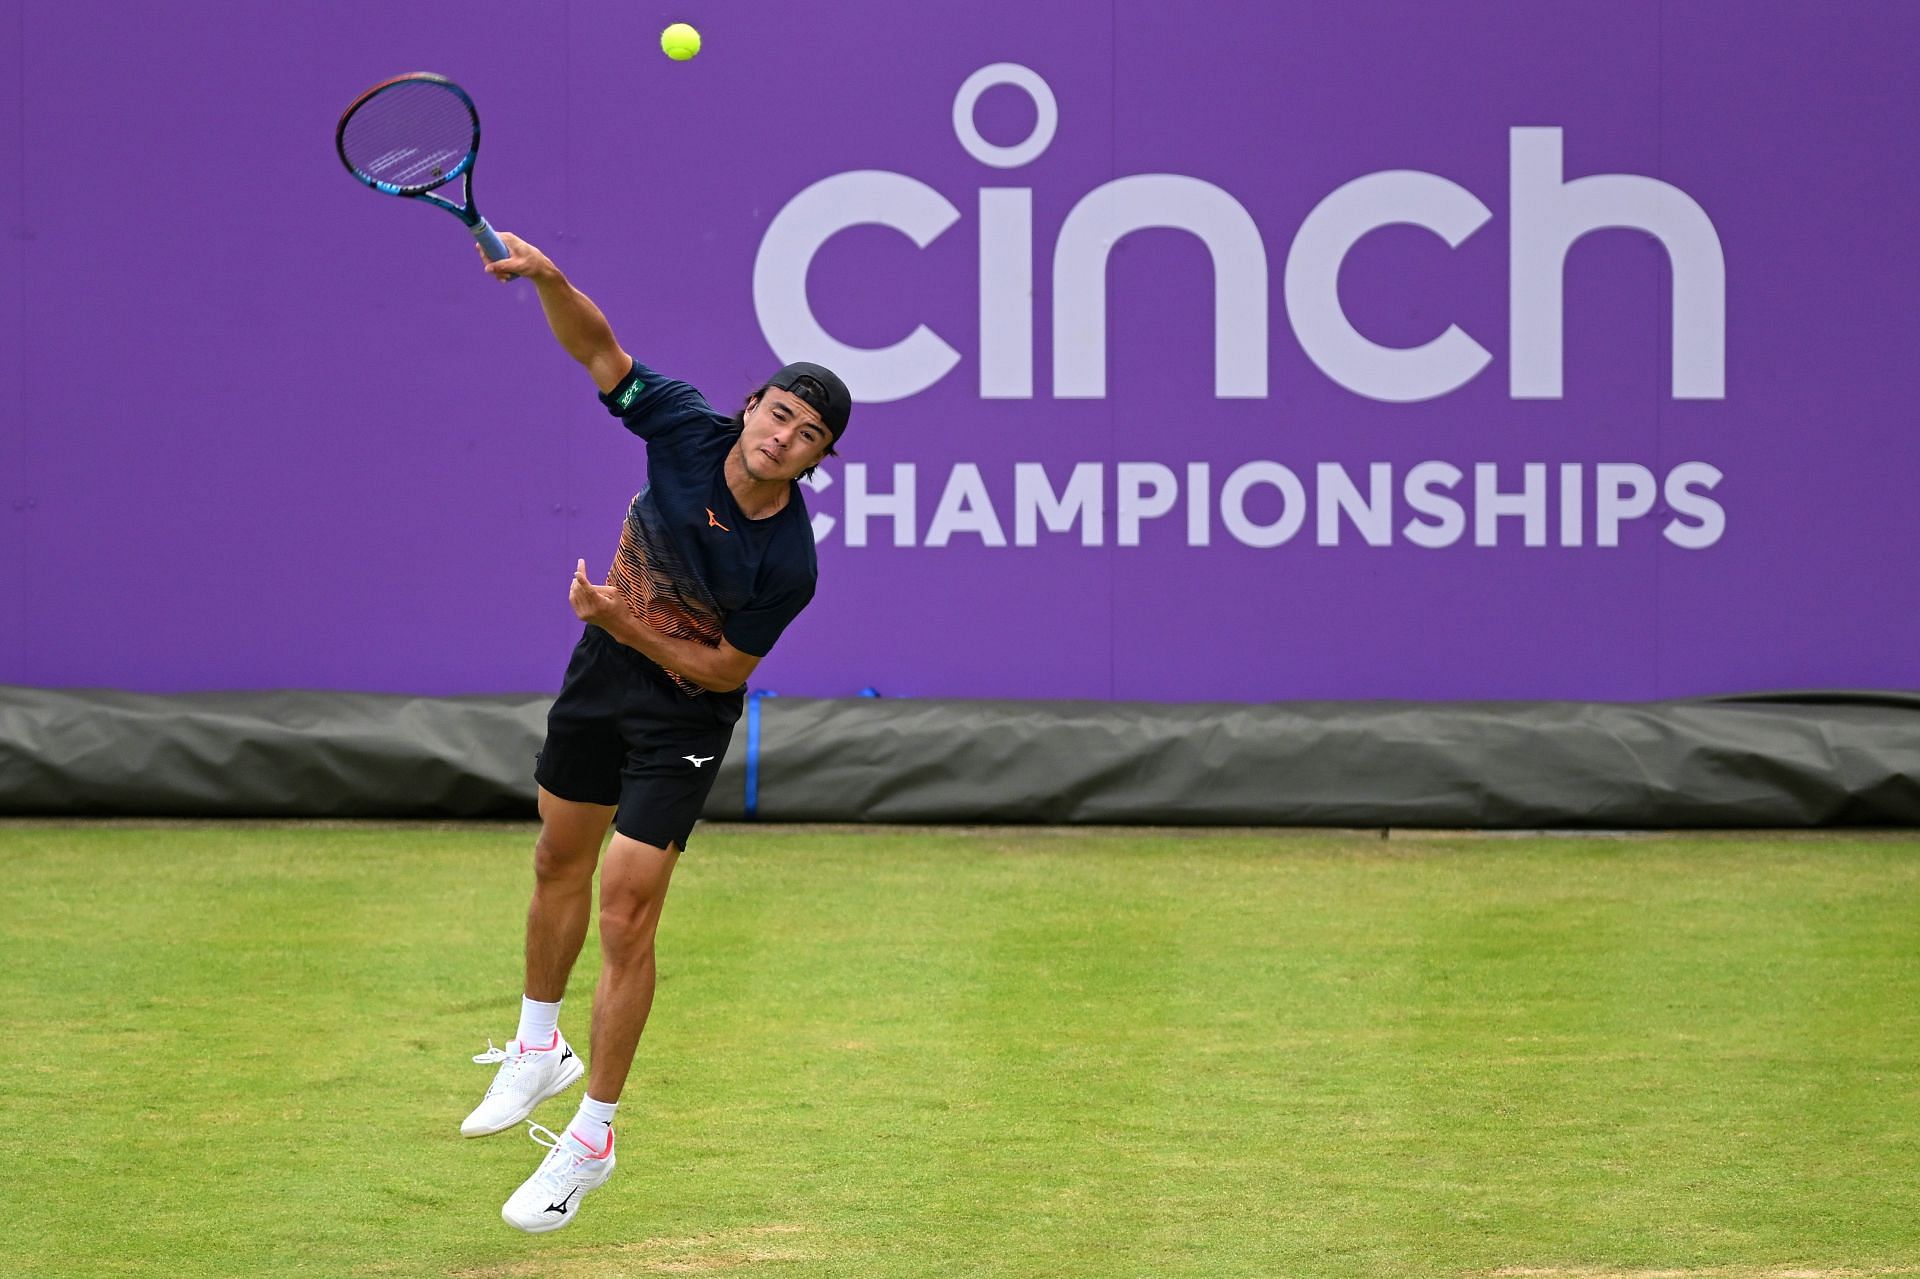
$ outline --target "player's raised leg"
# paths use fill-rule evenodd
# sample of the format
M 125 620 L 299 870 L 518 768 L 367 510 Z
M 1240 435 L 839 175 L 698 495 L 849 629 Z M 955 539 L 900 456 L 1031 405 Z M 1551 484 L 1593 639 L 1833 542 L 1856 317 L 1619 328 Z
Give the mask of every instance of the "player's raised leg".
M 616 833 L 608 848 L 601 874 L 600 929 L 603 965 L 594 1000 L 592 1026 L 593 1070 L 587 1094 L 565 1132 L 555 1136 L 553 1147 L 534 1174 L 503 1205 L 502 1216 L 510 1224 L 533 1233 L 556 1229 L 571 1222 L 585 1193 L 605 1183 L 615 1167 L 613 1115 L 651 1008 L 656 982 L 655 939 L 667 889 L 678 857 L 678 846 L 655 847 Z
M 594 873 L 602 841 L 615 811 L 613 807 L 563 800 L 541 787 L 538 795 L 542 827 L 534 851 L 535 884 L 527 918 L 525 986 L 519 1028 L 504 1049 L 491 1049 L 474 1060 L 501 1064 L 487 1095 L 461 1125 L 463 1136 L 484 1136 L 520 1124 L 539 1103 L 573 1085 L 585 1068 L 558 1028 L 558 1015 L 569 975 L 584 942 L 591 909 Z

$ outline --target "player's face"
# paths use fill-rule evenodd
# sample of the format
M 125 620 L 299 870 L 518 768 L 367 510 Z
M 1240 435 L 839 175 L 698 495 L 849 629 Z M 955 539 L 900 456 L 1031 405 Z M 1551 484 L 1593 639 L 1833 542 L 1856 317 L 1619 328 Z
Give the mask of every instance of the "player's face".
M 814 408 L 780 388 L 769 388 L 745 413 L 738 447 L 748 475 L 756 481 L 792 480 L 823 458 L 833 439 Z

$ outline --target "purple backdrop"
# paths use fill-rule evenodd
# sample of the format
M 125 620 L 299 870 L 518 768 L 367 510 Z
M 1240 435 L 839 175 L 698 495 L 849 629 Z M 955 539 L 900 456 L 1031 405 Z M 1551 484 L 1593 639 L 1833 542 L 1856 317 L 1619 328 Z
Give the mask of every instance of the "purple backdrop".
M 452 218 L 374 196 L 342 171 L 330 148 L 336 114 L 365 85 L 403 70 L 438 69 L 470 87 L 487 123 L 477 191 L 492 222 L 544 246 L 607 311 L 628 348 L 730 405 L 817 327 L 836 344 L 881 351 L 925 326 L 921 349 L 854 357 L 866 402 L 818 494 L 821 592 L 754 681 L 787 693 L 1120 698 L 1645 698 L 1767 688 L 1920 686 L 1913 297 L 1920 282 L 1911 145 L 1918 10 L 1889 0 L 1825 7 L 1746 0 L 1195 5 L 975 3 L 904 10 L 891 0 L 663 8 L 589 0 L 541 11 L 502 3 L 203 5 L 27 0 L 0 27 L 0 63 L 21 100 L 0 113 L 9 268 L 1 285 L 0 682 L 165 690 L 297 686 L 446 693 L 552 689 L 576 628 L 564 592 L 576 556 L 603 572 L 645 460 L 548 337 L 530 288 L 487 281 Z M 664 59 L 656 35 L 675 18 L 700 26 L 707 48 L 688 65 Z M 1534 535 L 1477 485 L 1519 495 L 1535 463 Z M 987 88 L 957 128 L 955 97 L 977 71 L 1008 63 Z

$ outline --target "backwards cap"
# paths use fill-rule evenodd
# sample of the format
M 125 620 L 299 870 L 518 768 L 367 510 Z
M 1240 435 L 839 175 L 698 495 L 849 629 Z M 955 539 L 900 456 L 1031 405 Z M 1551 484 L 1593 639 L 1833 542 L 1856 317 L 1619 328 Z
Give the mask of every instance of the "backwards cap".
M 788 391 L 817 411 L 836 443 L 847 427 L 851 409 L 851 397 L 845 385 L 837 375 L 823 366 L 809 362 L 795 362 L 784 366 L 768 380 L 768 385 Z M 825 394 L 816 394 L 799 386 L 802 378 L 812 378 Z

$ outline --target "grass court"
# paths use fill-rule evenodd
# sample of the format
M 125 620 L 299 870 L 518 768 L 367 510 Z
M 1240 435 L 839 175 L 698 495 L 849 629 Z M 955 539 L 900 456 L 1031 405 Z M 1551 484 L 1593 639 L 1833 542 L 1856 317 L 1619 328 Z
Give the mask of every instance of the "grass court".
M 456 1132 L 493 1073 L 468 1057 L 514 1033 L 532 826 L 10 824 L 0 827 L 0 990 L 13 1023 L 4 1038 L 7 1273 L 17 1279 L 92 1276 L 553 1277 L 672 1275 L 885 1279 L 1652 1278 L 1920 1276 L 1920 833 L 1559 838 L 1236 831 L 702 827 L 679 866 L 660 932 L 660 994 L 620 1111 L 618 1172 L 566 1231 L 529 1238 L 499 1221 L 498 1206 L 544 1153 L 519 1131 L 470 1142 Z M 583 1050 L 597 953 L 590 935 L 561 1024 Z M 570 1116 L 578 1087 L 535 1112 L 549 1126 Z

